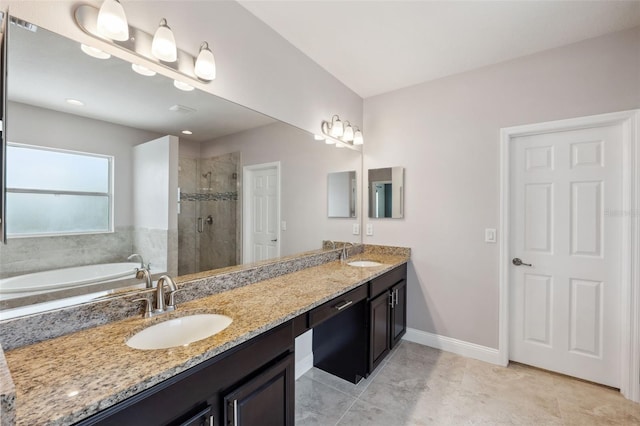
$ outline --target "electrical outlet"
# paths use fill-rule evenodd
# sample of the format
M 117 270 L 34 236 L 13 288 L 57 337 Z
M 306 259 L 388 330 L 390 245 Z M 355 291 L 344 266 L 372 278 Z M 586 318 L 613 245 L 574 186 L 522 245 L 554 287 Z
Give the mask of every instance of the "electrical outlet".
M 495 228 L 486 228 L 485 231 L 485 242 L 488 243 L 496 243 L 497 241 L 497 232 Z
M 352 229 L 352 234 L 355 235 L 359 235 L 360 233 L 360 224 L 358 223 L 354 223 Z
M 366 235 L 369 236 L 373 236 L 374 232 L 373 231 L 373 224 L 370 223 L 366 225 Z

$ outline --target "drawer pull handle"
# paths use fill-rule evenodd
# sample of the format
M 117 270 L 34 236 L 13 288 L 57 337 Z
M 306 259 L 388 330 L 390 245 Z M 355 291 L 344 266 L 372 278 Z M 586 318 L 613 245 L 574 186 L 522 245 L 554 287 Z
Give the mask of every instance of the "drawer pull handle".
M 339 311 L 344 309 L 349 306 L 354 302 L 350 300 L 334 306 L 334 308 L 338 310 Z

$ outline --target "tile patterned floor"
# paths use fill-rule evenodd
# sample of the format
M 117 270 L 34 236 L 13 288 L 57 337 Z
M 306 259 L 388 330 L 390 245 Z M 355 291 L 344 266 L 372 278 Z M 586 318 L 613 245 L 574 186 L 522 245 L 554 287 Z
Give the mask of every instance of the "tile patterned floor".
M 515 363 L 505 368 L 408 342 L 403 340 L 370 377 L 354 385 L 315 368 L 303 375 L 296 383 L 296 425 L 364 425 L 368 426 L 439 425 L 567 425 L 576 426 L 599 425 L 640 425 L 640 405 L 626 400 L 614 390 Z

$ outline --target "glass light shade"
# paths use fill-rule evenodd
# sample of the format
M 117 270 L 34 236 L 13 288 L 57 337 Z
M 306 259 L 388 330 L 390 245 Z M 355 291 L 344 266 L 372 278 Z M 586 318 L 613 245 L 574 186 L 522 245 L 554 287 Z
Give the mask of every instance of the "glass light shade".
M 156 72 L 144 66 L 138 64 L 132 63 L 131 67 L 132 67 L 133 71 L 144 76 L 152 76 L 156 75 Z
M 337 115 L 333 117 L 332 123 L 330 131 L 330 135 L 334 137 L 340 137 L 343 135 L 344 131 L 344 126 L 342 122 L 338 117 Z
M 105 0 L 100 8 L 97 19 L 97 30 L 99 34 L 112 40 L 125 41 L 129 39 L 129 29 L 125 13 L 123 7 L 118 0 Z
M 363 145 L 364 141 L 363 140 L 363 136 L 361 131 L 360 130 L 356 130 L 354 134 L 353 143 L 355 145 Z
M 212 52 L 209 48 L 207 43 L 205 41 L 201 46 L 199 54 L 195 63 L 194 72 L 196 76 L 204 80 L 211 80 L 215 79 L 216 75 L 216 67 L 215 60 L 214 56 Z
M 350 142 L 354 140 L 354 132 L 353 127 L 349 124 L 347 124 L 344 129 L 343 136 L 342 134 L 342 139 L 345 141 Z
M 194 87 L 188 84 L 178 80 L 174 80 L 174 86 L 179 89 L 183 91 L 190 91 L 194 90 Z
M 177 59 L 177 49 L 174 36 L 165 19 L 162 19 L 158 28 L 155 33 L 152 43 L 151 51 L 154 56 L 160 60 L 167 62 L 175 62 Z
M 92 57 L 99 59 L 108 59 L 112 56 L 110 54 L 103 51 L 94 47 L 83 44 L 81 44 L 81 50 L 86 54 Z

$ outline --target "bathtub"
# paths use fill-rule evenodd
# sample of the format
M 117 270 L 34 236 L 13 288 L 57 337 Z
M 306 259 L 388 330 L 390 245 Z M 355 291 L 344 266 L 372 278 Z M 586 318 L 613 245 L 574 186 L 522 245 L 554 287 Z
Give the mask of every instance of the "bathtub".
M 100 264 L 67 268 L 33 273 L 2 279 L 0 279 L 0 295 L 6 295 L 16 293 L 27 294 L 31 292 L 41 292 L 51 290 L 58 290 L 79 287 L 84 285 L 105 282 L 118 279 L 129 278 L 135 278 L 136 268 L 140 267 L 140 262 L 125 262 L 121 263 L 116 263 Z

